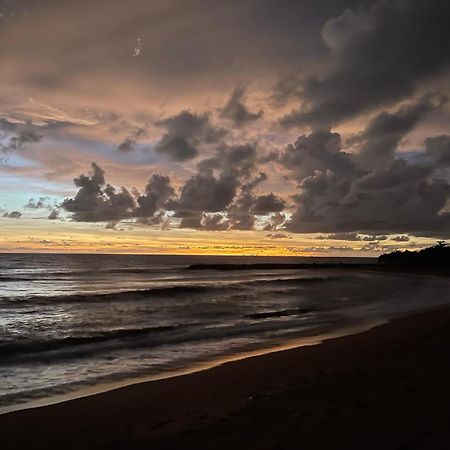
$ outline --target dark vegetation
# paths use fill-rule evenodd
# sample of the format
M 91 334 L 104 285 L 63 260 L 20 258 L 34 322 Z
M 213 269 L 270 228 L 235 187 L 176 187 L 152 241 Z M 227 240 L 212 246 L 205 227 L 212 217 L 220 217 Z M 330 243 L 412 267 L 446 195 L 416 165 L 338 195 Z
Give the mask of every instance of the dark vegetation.
M 389 265 L 428 268 L 450 268 L 450 248 L 448 244 L 443 241 L 439 241 L 436 245 L 417 251 L 397 251 L 381 255 L 379 258 L 379 263 Z

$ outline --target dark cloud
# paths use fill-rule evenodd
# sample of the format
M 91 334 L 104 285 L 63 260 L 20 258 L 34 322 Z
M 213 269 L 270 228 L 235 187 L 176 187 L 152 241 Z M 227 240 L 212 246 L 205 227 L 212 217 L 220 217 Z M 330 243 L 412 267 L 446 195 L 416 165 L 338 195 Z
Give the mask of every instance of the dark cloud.
M 389 236 L 383 235 L 361 235 L 356 232 L 343 232 L 339 233 L 335 233 L 316 237 L 316 239 L 327 240 L 334 240 L 355 241 L 365 241 L 369 242 L 387 240 Z
M 382 245 L 381 246 L 379 242 L 370 242 L 362 246 L 359 250 L 362 252 L 372 252 L 383 253 L 390 252 L 394 251 L 398 249 L 398 246 L 388 245 Z
M 450 168 L 450 135 L 442 135 L 434 137 L 425 139 L 426 155 L 432 158 L 433 164 L 438 168 Z
M 60 218 L 60 213 L 58 209 L 52 209 L 48 217 L 48 220 L 56 220 Z
M 410 238 L 408 236 L 404 235 L 399 235 L 401 236 L 397 236 L 391 240 L 398 242 L 406 242 L 410 241 Z
M 167 209 L 174 211 L 176 217 L 181 219 L 180 227 L 185 227 L 203 229 L 224 229 L 228 228 L 241 229 L 253 229 L 255 222 L 255 215 L 279 210 L 285 204 L 273 194 L 265 196 L 255 196 L 253 190 L 261 183 L 267 179 L 267 175 L 262 172 L 252 178 L 253 174 L 258 166 L 258 159 L 255 147 L 249 144 L 231 146 L 223 145 L 218 148 L 215 156 L 201 161 L 197 166 L 198 172 L 186 181 L 181 190 L 178 198 L 169 200 L 166 205 Z M 209 214 L 212 213 L 226 213 L 226 218 L 221 214 Z
M 165 202 L 175 195 L 175 192 L 171 184 L 169 177 L 155 174 L 150 178 L 143 194 L 137 196 L 137 205 L 138 205 L 133 214 L 135 217 L 146 218 L 152 218 L 156 212 L 164 207 Z
M 38 134 L 31 130 L 24 129 L 19 132 L 17 136 L 13 136 L 10 140 L 9 146 L 10 150 L 19 150 L 24 148 L 28 144 L 37 143 L 35 142 L 40 142 L 43 136 Z
M 175 217 L 181 218 L 180 224 L 180 228 L 202 229 L 202 213 L 198 212 L 181 211 L 181 212 L 176 212 Z
M 316 172 L 325 172 L 330 170 L 339 177 L 344 179 L 352 175 L 357 169 L 351 154 L 343 151 L 341 137 L 339 134 L 325 131 L 317 131 L 308 135 L 304 135 L 299 137 L 294 144 L 290 144 L 285 151 L 280 157 L 280 163 L 291 172 L 291 176 L 299 182 L 301 182 L 307 177 Z
M 124 219 L 137 219 L 141 222 L 149 224 L 161 223 L 163 219 L 160 212 L 167 200 L 174 195 L 174 191 L 170 184 L 170 178 L 153 173 L 142 195 L 137 190 L 132 193 L 123 186 L 118 192 L 113 186 L 106 184 L 105 173 L 96 163 L 92 163 L 92 168 L 89 176 L 81 175 L 73 180 L 79 190 L 75 197 L 64 200 L 61 207 L 71 214 L 72 220 L 86 222 L 109 222 L 110 226 Z
M 185 181 L 177 196 L 168 177 L 153 174 L 142 194 L 134 188 L 131 192 L 123 187 L 118 192 L 113 186 L 106 184 L 104 171 L 93 162 L 91 174 L 78 176 L 74 181 L 79 190 L 75 197 L 63 200 L 62 208 L 71 214 L 72 219 L 76 221 L 117 223 L 126 219 L 136 219 L 140 222 L 148 224 L 164 223 L 164 212 L 173 212 L 174 218 L 179 219 L 180 227 L 210 230 L 224 230 L 229 228 L 244 229 L 253 229 L 257 216 L 281 211 L 284 207 L 285 202 L 273 193 L 257 195 L 253 193 L 256 187 L 267 179 L 267 175 L 263 172 L 255 174 L 258 164 L 258 156 L 254 145 L 248 144 L 231 146 L 223 144 L 217 147 L 215 155 L 198 163 L 197 172 Z M 36 200 L 31 203 L 36 206 Z
M 37 132 L 33 126 L 29 124 L 18 124 L 12 123 L 4 119 L 0 119 L 0 153 L 7 155 L 15 151 L 19 151 L 24 149 L 31 144 L 40 142 L 42 140 L 43 136 Z
M 276 231 L 282 229 L 287 219 L 286 215 L 282 213 L 274 213 L 276 214 L 272 214 L 268 221 L 265 224 L 263 230 L 266 231 Z
M 126 139 L 118 145 L 117 149 L 121 152 L 123 152 L 125 153 L 134 151 L 137 144 L 137 143 L 135 140 L 128 138 Z
M 183 161 L 194 158 L 199 154 L 198 149 L 191 144 L 188 140 L 182 137 L 165 135 L 157 145 L 155 148 L 157 152 L 163 153 L 168 156 L 172 159 L 176 161 Z
M 92 169 L 90 175 L 81 175 L 73 180 L 75 185 L 80 189 L 74 198 L 65 199 L 62 204 L 62 208 L 71 213 L 73 220 L 87 222 L 116 222 L 125 219 L 130 218 L 135 207 L 136 203 L 134 197 L 127 189 L 123 187 L 117 192 L 113 186 L 105 183 L 105 173 L 96 163 L 92 163 Z
M 360 4 L 362 0 L 322 0 L 318 2 L 302 2 L 291 0 L 262 0 L 247 0 L 244 5 L 236 0 L 206 2 L 199 0 L 168 0 L 164 2 L 144 0 L 129 0 L 126 5 L 120 0 L 93 0 L 80 6 L 69 2 L 62 3 L 51 0 L 27 1 L 25 14 L 16 13 L 11 17 L 13 34 L 8 27 L 0 27 L 1 36 L 8 50 L 4 52 L 5 64 L 16 65 L 16 72 L 27 85 L 44 92 L 51 89 L 64 91 L 73 86 L 74 78 L 81 75 L 85 83 L 101 72 L 103 81 L 118 91 L 141 82 L 141 95 L 151 97 L 146 90 L 149 80 L 163 86 L 170 95 L 176 95 L 182 90 L 189 91 L 192 86 L 212 79 L 217 84 L 230 80 L 227 85 L 239 83 L 243 76 L 252 78 L 268 73 L 278 73 L 309 65 L 325 53 L 320 37 L 320 28 L 326 19 L 340 13 L 345 8 Z M 96 95 L 102 91 L 95 82 L 83 87 L 81 94 Z M 49 17 L 52 22 L 61 26 L 47 27 Z M 110 100 L 110 89 L 105 89 Z M 108 15 L 103 14 L 107 6 Z
M 279 157 L 279 152 L 276 150 L 272 150 L 268 152 L 267 153 L 258 155 L 258 161 L 260 164 L 264 164 L 278 161 Z
M 219 213 L 213 214 L 203 214 L 201 222 L 201 227 L 203 230 L 218 231 L 224 231 L 230 228 L 230 222 L 223 215 Z
M 251 182 L 242 186 L 239 194 L 227 210 L 227 217 L 230 222 L 232 228 L 238 230 L 250 230 L 254 228 L 256 219 L 254 214 L 252 211 L 255 201 L 255 197 L 253 191 L 255 183 Z
M 233 202 L 229 207 L 227 211 L 227 217 L 231 224 L 231 228 L 239 230 L 247 230 L 254 229 L 257 216 L 266 215 L 270 213 L 277 213 L 283 210 L 285 205 L 284 201 L 273 193 L 260 195 L 255 195 L 254 191 L 256 187 L 267 179 L 267 175 L 262 171 L 258 176 L 241 185 L 239 193 Z
M 168 204 L 169 209 L 176 211 L 180 211 L 184 210 L 202 212 L 215 212 L 224 211 L 234 198 L 239 182 L 234 176 L 222 174 L 218 178 L 210 174 L 200 173 L 191 177 L 182 188 L 180 196 L 178 200 L 173 201 Z
M 256 217 L 255 206 L 258 198 L 254 193 L 255 188 L 266 180 L 267 176 L 264 172 L 260 172 L 258 175 L 244 183 L 240 187 L 239 192 L 236 196 L 232 204 L 227 208 L 227 217 L 230 222 L 232 228 L 238 230 L 249 230 L 253 229 L 256 221 Z M 270 198 L 268 203 L 279 200 L 276 198 Z M 262 201 L 262 206 L 264 206 L 264 198 Z
M 197 166 L 200 172 L 208 173 L 215 170 L 222 172 L 237 178 L 248 178 L 257 168 L 259 160 L 255 144 L 246 144 L 228 145 L 224 144 L 218 147 L 216 151 L 216 155 L 210 158 L 205 159 L 199 162 Z
M 429 163 L 420 163 L 402 158 L 396 147 L 426 113 L 434 107 L 423 99 L 415 104 L 404 107 L 393 113 L 382 113 L 373 119 L 362 135 L 359 152 L 351 154 L 343 149 L 341 139 L 336 133 L 317 131 L 302 137 L 281 156 L 280 160 L 298 184 L 300 192 L 292 197 L 298 205 L 287 227 L 290 231 L 303 232 L 376 232 L 380 233 L 413 231 L 417 234 L 433 236 L 447 236 L 450 229 L 450 215 L 445 209 L 450 193 L 448 179 L 440 174 L 439 167 L 442 163 L 441 159 L 445 153 L 446 137 L 426 140 L 426 152 Z M 367 238 L 373 240 L 382 240 L 378 234 Z M 377 156 L 382 163 L 377 164 Z
M 416 102 L 401 108 L 395 112 L 383 112 L 374 118 L 368 125 L 361 137 L 363 144 L 360 149 L 359 158 L 364 167 L 370 169 L 378 165 L 383 165 L 392 158 L 398 146 L 403 138 L 429 113 L 439 108 L 447 99 L 440 97 L 426 96 Z
M 291 239 L 292 237 L 284 233 L 271 233 L 266 235 L 271 239 Z
M 179 197 L 174 200 L 169 200 L 166 205 L 167 209 L 171 210 L 175 212 L 175 217 L 181 218 L 180 227 L 202 229 L 202 217 L 204 223 L 209 224 L 209 216 L 203 217 L 203 213 L 211 213 L 225 211 L 233 200 L 240 182 L 235 175 L 222 173 L 216 176 L 210 171 L 203 170 L 188 179 L 182 188 Z
M 378 241 L 383 241 L 388 239 L 388 236 L 384 235 L 366 235 L 368 236 L 364 236 L 360 239 L 363 241 L 371 242 Z
M 165 128 L 166 132 L 156 145 L 155 150 L 159 153 L 163 154 L 176 161 L 185 161 L 196 157 L 199 153 L 199 149 L 203 145 L 216 143 L 221 140 L 225 133 L 223 129 L 216 128 L 210 123 L 209 115 L 205 114 L 196 114 L 189 111 L 183 111 L 176 115 L 165 119 L 157 123 Z
M 356 232 L 350 232 L 348 233 L 335 233 L 327 235 L 324 235 L 316 237 L 316 239 L 325 240 L 334 240 L 355 241 L 359 241 L 361 240 L 361 236 Z
M 51 199 L 50 197 L 40 197 L 37 199 L 31 198 L 24 207 L 28 209 L 47 209 L 52 210 L 56 205 L 56 201 Z
M 22 217 L 22 213 L 18 211 L 14 211 L 10 212 L 5 212 L 3 215 L 4 218 L 20 219 Z
M 352 251 L 353 249 L 352 247 L 348 246 L 330 246 L 326 248 L 328 249 L 327 250 L 331 252 L 343 252 Z
M 256 215 L 266 215 L 270 213 L 279 212 L 283 211 L 285 207 L 285 202 L 274 194 L 270 192 L 269 194 L 261 195 L 256 198 L 254 204 L 251 209 L 252 213 Z
M 222 145 L 218 147 L 215 155 L 198 163 L 198 173 L 191 177 L 182 188 L 179 198 L 167 203 L 167 208 L 175 211 L 175 216 L 181 218 L 181 227 L 211 229 L 211 227 L 230 228 L 245 230 L 253 229 L 257 213 L 254 209 L 258 201 L 258 214 L 262 214 L 263 208 L 279 212 L 282 201 L 273 194 L 267 197 L 254 195 L 253 190 L 261 183 L 268 178 L 264 171 L 255 176 L 252 176 L 258 167 L 258 155 L 255 146 L 250 144 L 242 145 Z M 203 213 L 226 213 L 226 219 L 221 220 L 217 215 L 203 215 Z
M 450 14 L 450 3 L 445 1 L 399 0 L 388 1 L 379 0 L 369 9 L 361 8 L 355 12 L 348 9 L 341 15 L 327 22 L 322 31 L 324 41 L 331 51 L 331 68 L 328 73 L 320 77 L 311 77 L 302 85 L 302 94 L 305 104 L 298 110 L 285 117 L 282 122 L 286 125 L 306 124 L 328 126 L 350 119 L 362 113 L 384 105 L 388 105 L 412 95 L 421 82 L 426 81 L 448 69 L 450 62 L 448 51 L 450 44 L 450 29 L 447 24 Z
M 440 213 L 446 204 L 449 193 L 448 183 L 433 176 L 432 169 L 412 166 L 402 159 L 392 159 L 389 163 L 371 173 L 346 179 L 342 179 L 330 170 L 317 172 L 304 179 L 300 184 L 301 192 L 295 197 L 298 207 L 294 214 L 288 227 L 292 231 L 310 232 L 319 231 L 374 231 L 405 232 L 412 231 L 439 235 L 448 233 L 450 218 L 448 213 Z
M 167 229 L 168 226 L 170 222 L 166 216 L 165 215 L 165 211 L 160 210 L 162 211 L 156 211 L 153 216 L 137 216 L 136 218 L 136 222 L 140 224 L 152 226 L 155 225 L 160 225 L 162 230 L 163 229 Z
M 263 111 L 261 110 L 257 112 L 250 112 L 243 102 L 245 91 L 243 88 L 236 88 L 231 95 L 231 96 L 227 103 L 220 111 L 221 117 L 228 119 L 237 127 L 241 127 L 250 122 L 260 119 L 263 115 Z
M 148 136 L 147 132 L 144 128 L 138 127 L 133 127 L 130 131 L 128 137 L 123 140 L 117 147 L 118 152 L 127 153 L 131 152 L 135 150 L 139 140 Z M 113 126 L 111 131 L 118 132 L 122 128 L 128 128 L 126 123 L 123 119 L 119 124 L 119 126 Z M 113 120 L 116 120 L 115 116 Z
M 260 193 L 259 185 L 268 179 L 265 172 L 256 173 L 261 161 L 256 146 L 251 144 L 230 145 L 220 142 L 213 156 L 197 163 L 197 172 L 186 181 L 177 194 L 172 187 L 168 177 L 153 174 L 143 193 L 122 188 L 118 191 L 106 183 L 103 170 L 93 163 L 91 175 L 75 178 L 75 184 L 80 189 L 74 198 L 65 200 L 62 206 L 77 221 L 101 221 L 115 223 L 125 219 L 136 219 L 149 224 L 163 223 L 166 219 L 165 212 L 172 212 L 182 228 L 213 230 L 253 230 L 262 216 L 272 215 L 262 226 L 265 231 L 316 232 L 330 233 L 322 238 L 340 240 L 378 242 L 387 239 L 387 233 L 414 233 L 426 236 L 443 236 L 449 233 L 450 215 L 445 209 L 450 197 L 450 189 L 446 174 L 442 172 L 447 157 L 449 138 L 445 135 L 426 139 L 422 158 L 403 157 L 397 150 L 401 142 L 427 114 L 440 106 L 440 102 L 429 96 L 391 112 L 383 112 L 374 118 L 353 142 L 352 151 L 347 151 L 339 134 L 328 131 L 316 131 L 300 137 L 279 155 L 278 162 L 297 184 L 298 192 L 292 196 L 295 210 L 289 220 L 285 215 L 286 202 L 274 193 Z M 36 206 L 41 204 L 38 200 L 31 203 Z M 377 156 L 383 163 L 377 164 Z
M 302 78 L 298 75 L 290 74 L 283 77 L 273 86 L 273 91 L 271 97 L 272 102 L 277 106 L 284 104 L 287 101 L 293 98 L 299 100 L 302 96 Z

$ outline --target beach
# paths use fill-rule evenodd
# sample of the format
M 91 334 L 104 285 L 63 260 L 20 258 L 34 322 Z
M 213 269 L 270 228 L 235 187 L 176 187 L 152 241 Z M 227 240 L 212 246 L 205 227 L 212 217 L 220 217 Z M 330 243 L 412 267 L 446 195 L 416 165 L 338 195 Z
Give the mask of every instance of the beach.
M 328 340 L 321 344 L 282 351 L 228 363 L 212 369 L 164 380 L 142 383 L 99 394 L 48 406 L 14 412 L 0 416 L 0 440 L 3 449 L 40 449 L 49 448 L 82 449 L 136 449 L 141 448 L 174 449 L 221 448 L 278 449 L 302 448 L 315 449 L 447 449 L 450 417 L 450 362 L 448 358 L 450 347 L 450 308 L 444 308 L 393 320 L 362 333 Z

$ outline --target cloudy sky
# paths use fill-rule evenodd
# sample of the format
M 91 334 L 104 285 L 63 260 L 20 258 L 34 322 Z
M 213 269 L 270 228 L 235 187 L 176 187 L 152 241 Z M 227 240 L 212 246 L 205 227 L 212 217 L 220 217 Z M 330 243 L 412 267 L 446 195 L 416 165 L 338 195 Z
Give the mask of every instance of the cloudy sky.
M 127 0 L 1 0 L 0 5 L 0 251 L 45 251 L 369 256 L 397 248 L 418 248 L 450 236 L 450 3 L 444 0 Z

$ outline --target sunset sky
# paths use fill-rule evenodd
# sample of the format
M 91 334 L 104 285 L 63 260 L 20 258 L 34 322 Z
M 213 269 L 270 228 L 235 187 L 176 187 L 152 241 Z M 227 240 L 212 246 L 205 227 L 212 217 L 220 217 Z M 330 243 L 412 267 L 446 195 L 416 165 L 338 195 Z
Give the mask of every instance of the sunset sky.
M 0 2 L 0 251 L 219 254 L 265 255 L 372 256 L 395 249 L 416 249 L 450 237 L 450 40 L 450 2 L 442 0 L 320 0 L 126 0 L 4 0 Z

